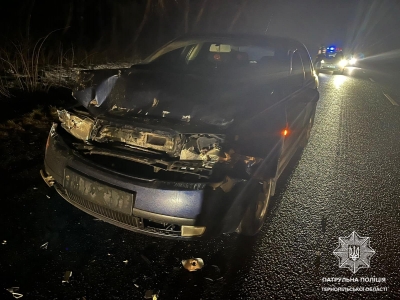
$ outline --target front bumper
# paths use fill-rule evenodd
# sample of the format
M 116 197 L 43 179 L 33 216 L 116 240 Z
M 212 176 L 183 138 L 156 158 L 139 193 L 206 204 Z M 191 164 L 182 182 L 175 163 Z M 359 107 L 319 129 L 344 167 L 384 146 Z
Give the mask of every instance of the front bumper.
M 211 188 L 207 183 L 201 182 L 197 183 L 151 180 L 129 176 L 104 167 L 94 163 L 73 149 L 64 140 L 55 123 L 50 132 L 46 148 L 43 177 L 46 183 L 50 183 L 63 198 L 81 210 L 95 217 L 115 225 L 132 231 L 160 237 L 179 239 L 188 239 L 209 237 L 228 232 L 234 232 L 238 226 L 242 217 L 245 204 L 239 197 L 235 187 L 228 191 L 219 187 Z M 200 227 L 206 228 L 203 234 L 194 236 L 182 236 L 183 228 L 193 230 Z

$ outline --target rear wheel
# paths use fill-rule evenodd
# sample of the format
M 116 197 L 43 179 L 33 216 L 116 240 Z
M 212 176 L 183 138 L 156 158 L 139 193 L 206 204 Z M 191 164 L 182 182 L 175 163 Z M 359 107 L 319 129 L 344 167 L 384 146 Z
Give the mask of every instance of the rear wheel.
M 257 199 L 250 199 L 251 202 L 247 208 L 242 220 L 239 226 L 239 234 L 246 236 L 253 236 L 257 234 L 261 229 L 265 221 L 269 206 L 271 197 L 272 179 L 271 179 L 262 183 L 257 183 L 255 190 L 251 192 L 251 197 L 255 197 Z

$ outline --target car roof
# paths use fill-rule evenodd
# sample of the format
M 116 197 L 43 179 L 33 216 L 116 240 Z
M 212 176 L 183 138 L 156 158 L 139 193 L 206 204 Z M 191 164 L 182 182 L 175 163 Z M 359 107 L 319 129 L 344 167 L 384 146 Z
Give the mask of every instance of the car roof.
M 245 41 L 243 40 L 249 41 L 262 42 L 274 44 L 278 44 L 282 46 L 291 47 L 304 47 L 304 45 L 298 41 L 294 39 L 285 37 L 273 36 L 257 34 L 238 34 L 216 33 L 210 33 L 208 34 L 190 34 L 179 37 L 173 40 L 172 42 L 179 41 L 194 42 L 209 41 L 213 39 L 232 41 Z
M 207 42 L 215 42 L 217 41 L 223 43 L 248 42 L 260 43 L 268 46 L 268 45 L 285 49 L 289 50 L 293 50 L 297 48 L 302 48 L 307 49 L 304 45 L 298 41 L 294 39 L 283 37 L 272 36 L 257 34 L 237 34 L 215 33 L 210 33 L 206 34 L 190 34 L 179 37 L 171 41 L 163 46 L 146 58 L 143 62 L 146 63 L 150 62 L 158 57 L 163 54 L 174 49 L 185 46 L 191 44 Z

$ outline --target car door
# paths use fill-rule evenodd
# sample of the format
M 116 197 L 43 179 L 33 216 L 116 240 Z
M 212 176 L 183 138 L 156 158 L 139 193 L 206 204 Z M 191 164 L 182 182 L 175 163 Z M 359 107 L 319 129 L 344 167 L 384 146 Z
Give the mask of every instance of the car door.
M 286 100 L 286 117 L 287 125 L 284 140 L 281 158 L 280 159 L 280 168 L 279 175 L 297 149 L 301 136 L 305 127 L 305 117 L 307 110 L 308 102 L 304 101 L 305 73 L 302 59 L 299 50 L 295 50 L 291 52 L 291 69 L 287 84 L 287 88 L 285 88 Z

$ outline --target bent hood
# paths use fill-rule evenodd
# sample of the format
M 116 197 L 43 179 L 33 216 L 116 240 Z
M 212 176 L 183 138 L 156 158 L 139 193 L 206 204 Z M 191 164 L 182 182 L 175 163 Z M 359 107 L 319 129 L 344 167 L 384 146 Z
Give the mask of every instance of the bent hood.
M 92 115 L 116 116 L 126 118 L 143 116 L 178 120 L 182 122 L 195 122 L 222 127 L 227 127 L 264 109 L 273 104 L 272 95 L 278 79 L 286 75 L 280 74 L 264 76 L 237 76 L 237 74 L 217 72 L 208 76 L 203 76 L 150 68 L 145 65 L 139 65 L 122 71 L 110 70 L 102 70 L 83 73 L 80 79 L 79 86 L 74 90 L 73 94 L 77 101 L 89 110 Z

